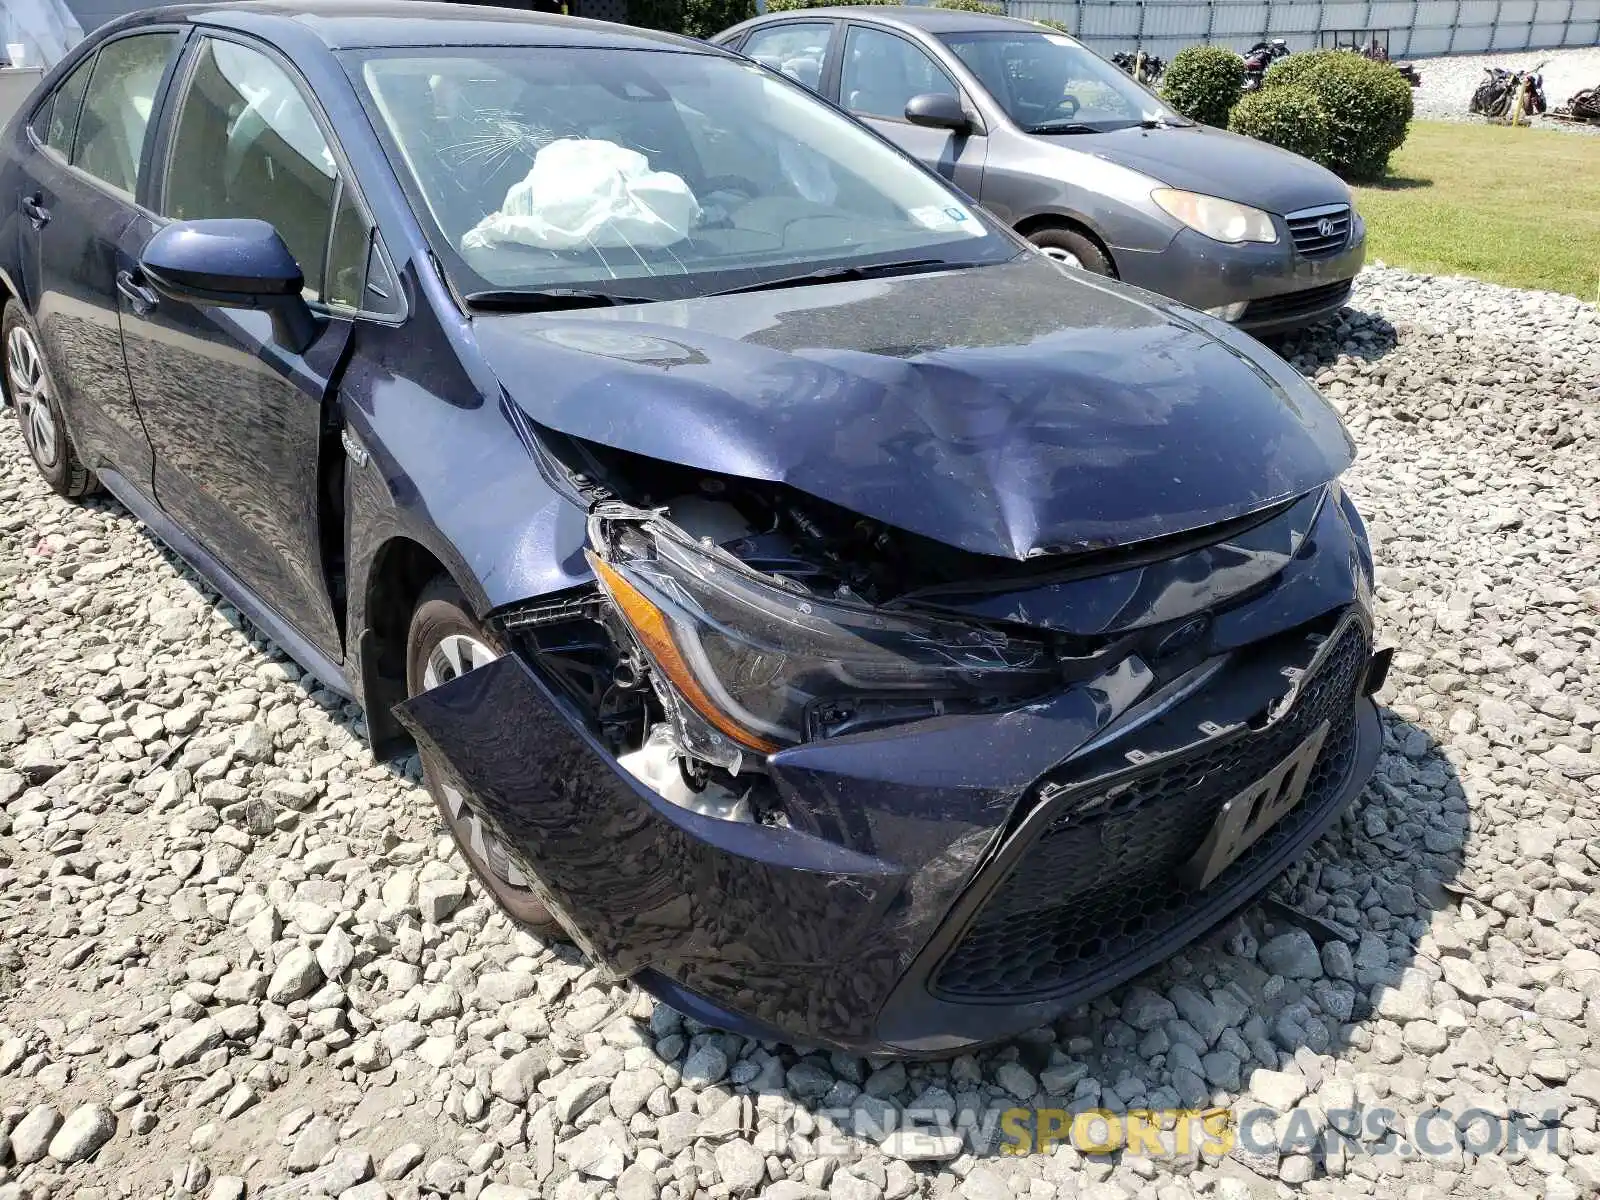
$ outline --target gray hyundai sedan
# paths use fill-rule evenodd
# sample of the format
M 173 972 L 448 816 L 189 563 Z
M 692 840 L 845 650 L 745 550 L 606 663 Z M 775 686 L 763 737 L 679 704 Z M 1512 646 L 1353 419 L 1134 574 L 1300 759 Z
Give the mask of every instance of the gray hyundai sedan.
M 1305 326 L 1342 307 L 1365 257 L 1365 229 L 1343 181 L 1306 159 L 1260 142 L 1192 123 L 1073 38 L 1029 21 L 925 7 L 837 7 L 775 13 L 740 24 L 713 39 L 820 92 L 953 182 L 1052 257 L 1177 299 L 1261 335 Z

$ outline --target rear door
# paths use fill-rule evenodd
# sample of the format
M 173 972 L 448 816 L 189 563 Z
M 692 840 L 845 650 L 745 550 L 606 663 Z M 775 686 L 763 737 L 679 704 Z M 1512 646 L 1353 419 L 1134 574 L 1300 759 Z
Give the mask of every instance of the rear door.
M 911 97 L 928 93 L 949 93 L 961 98 L 969 113 L 976 113 L 959 86 L 928 52 L 905 36 L 877 27 L 852 23 L 847 26 L 838 71 L 839 104 L 974 198 L 980 194 L 988 139 L 979 126 L 966 133 L 915 125 L 905 119 L 905 108 Z
M 152 494 L 151 452 L 126 373 L 118 322 L 116 260 L 118 241 L 137 213 L 136 197 L 145 166 L 149 119 L 164 86 L 181 37 L 175 29 L 143 30 L 107 41 L 66 76 L 32 119 L 28 136 L 32 148 L 22 161 L 21 219 L 23 287 L 82 460 L 94 470 L 115 472 L 148 497 Z
M 275 617 L 335 662 L 343 659 L 336 585 L 344 537 L 323 500 L 324 459 L 337 457 L 336 419 L 331 394 L 363 298 L 373 226 L 335 152 L 332 133 L 293 66 L 263 44 L 219 36 L 196 37 L 177 80 L 161 134 L 151 212 L 142 212 L 123 234 L 119 266 L 123 287 L 122 327 L 129 372 L 154 450 L 154 492 L 163 509 Z M 319 337 L 302 353 L 291 353 L 275 339 L 268 313 L 185 304 L 157 296 L 140 274 L 139 257 L 149 240 L 168 220 L 254 218 L 271 222 L 301 265 L 308 301 L 321 318 Z

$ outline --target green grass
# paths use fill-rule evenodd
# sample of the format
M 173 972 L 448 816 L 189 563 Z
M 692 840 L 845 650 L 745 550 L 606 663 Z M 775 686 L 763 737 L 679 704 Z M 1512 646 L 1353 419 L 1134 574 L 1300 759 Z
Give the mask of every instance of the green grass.
M 1380 184 L 1353 189 L 1368 228 L 1368 260 L 1428 273 L 1469 275 L 1495 283 L 1567 293 L 1593 303 L 1600 302 L 1600 138 L 1512 127 L 1414 122 L 1404 146 L 1391 157 L 1389 174 Z

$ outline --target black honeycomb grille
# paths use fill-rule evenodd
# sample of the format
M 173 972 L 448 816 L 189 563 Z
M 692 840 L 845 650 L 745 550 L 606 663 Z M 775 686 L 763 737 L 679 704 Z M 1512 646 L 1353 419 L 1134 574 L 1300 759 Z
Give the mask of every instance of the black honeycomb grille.
M 1273 726 L 1149 770 L 1085 796 L 1074 797 L 1017 862 L 938 969 L 931 986 L 937 996 L 956 1001 L 990 1001 L 1041 997 L 1105 970 L 1230 887 L 1231 882 L 1270 858 L 1343 786 L 1356 754 L 1356 693 L 1368 655 L 1366 635 L 1351 625 L 1301 694 L 1293 710 Z M 1203 891 L 1187 891 L 1175 882 L 1175 871 L 1196 852 L 1223 804 L 1285 759 L 1326 720 L 1330 728 L 1301 801 Z

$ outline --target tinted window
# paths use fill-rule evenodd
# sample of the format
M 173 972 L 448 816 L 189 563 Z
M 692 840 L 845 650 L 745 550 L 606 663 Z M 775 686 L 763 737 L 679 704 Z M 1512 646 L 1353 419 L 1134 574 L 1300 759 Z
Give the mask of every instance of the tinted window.
M 52 102 L 44 139 L 47 145 L 69 160 L 79 112 L 94 60 L 92 54 L 70 74 L 57 88 Z
M 1049 132 L 1051 128 L 1085 126 L 1097 131 L 1130 128 L 1151 117 L 1176 124 L 1187 122 L 1123 72 L 1064 35 L 1024 30 L 945 34 L 941 39 L 979 80 L 1014 121 L 1028 131 Z
M 83 103 L 71 161 L 75 165 L 130 196 L 136 192 L 144 140 L 159 84 L 177 37 L 171 32 L 125 37 L 106 44 L 98 53 Z
M 814 90 L 819 90 L 826 49 L 832 29 L 832 24 L 812 22 L 782 25 L 759 29 L 750 35 L 743 51 L 746 55 L 765 66 L 778 71 Z
M 289 75 L 266 55 L 238 44 L 208 39 L 202 46 L 180 108 L 165 184 L 164 209 L 175 219 L 253 218 L 271 222 L 299 262 L 310 297 L 322 296 L 324 256 L 329 240 L 336 183 L 335 160 L 307 101 Z
M 866 27 L 852 27 L 847 37 L 840 92 L 846 108 L 859 114 L 903 120 L 907 102 L 915 96 L 930 93 L 960 94 L 953 82 L 926 52 L 901 37 Z

